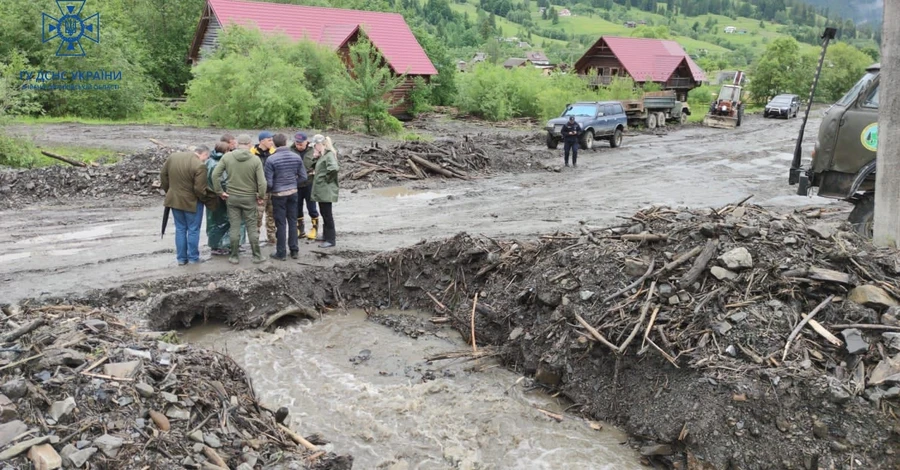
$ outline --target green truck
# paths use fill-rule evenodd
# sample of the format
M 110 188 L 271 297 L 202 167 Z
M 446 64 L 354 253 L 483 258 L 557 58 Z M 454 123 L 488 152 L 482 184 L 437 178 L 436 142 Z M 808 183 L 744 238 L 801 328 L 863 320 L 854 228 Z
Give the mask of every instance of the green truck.
M 846 94 L 826 111 L 820 125 L 809 168 L 801 168 L 801 143 L 809 109 L 808 105 L 796 146 L 788 184 L 798 185 L 798 195 L 808 195 L 815 189 L 817 196 L 844 200 L 855 205 L 848 219 L 858 233 L 871 237 L 873 229 L 876 156 L 878 144 L 879 78 L 880 64 L 874 64 L 867 69 L 866 73 Z M 809 103 L 812 102 L 821 67 L 821 60 L 810 95 Z M 827 48 L 829 31 L 825 31 L 822 58 Z

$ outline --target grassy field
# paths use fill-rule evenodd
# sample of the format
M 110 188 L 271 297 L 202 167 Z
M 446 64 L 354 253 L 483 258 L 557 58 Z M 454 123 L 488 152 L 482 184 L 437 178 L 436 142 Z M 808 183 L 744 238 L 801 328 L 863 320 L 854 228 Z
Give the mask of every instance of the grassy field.
M 501 36 L 506 37 L 519 36 L 519 32 L 524 30 L 525 28 L 504 18 L 498 16 L 496 19 L 497 27 L 503 30 Z M 470 19 L 474 19 L 478 13 L 475 4 L 471 3 L 460 4 L 458 3 L 451 3 L 450 6 L 452 10 L 458 13 L 468 13 Z M 532 38 L 530 42 L 533 44 L 542 44 L 540 43 L 566 45 L 565 41 L 548 38 L 532 33 Z
M 38 151 L 42 150 L 78 161 L 87 163 L 108 164 L 116 163 L 124 155 L 108 149 L 84 147 L 67 146 L 65 147 L 39 147 Z M 44 167 L 52 165 L 68 165 L 58 160 L 42 155 L 40 155 L 34 163 L 34 167 Z

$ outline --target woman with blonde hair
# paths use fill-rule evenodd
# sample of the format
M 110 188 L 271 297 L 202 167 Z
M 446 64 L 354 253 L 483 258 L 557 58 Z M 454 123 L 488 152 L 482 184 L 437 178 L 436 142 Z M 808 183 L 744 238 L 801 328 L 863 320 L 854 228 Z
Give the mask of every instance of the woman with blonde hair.
M 323 248 L 330 248 L 335 246 L 336 236 L 332 205 L 338 201 L 338 178 L 339 166 L 337 158 L 337 153 L 330 138 L 317 133 L 312 139 L 314 150 L 313 158 L 315 162 L 312 195 L 312 200 L 319 204 L 319 212 L 323 219 L 323 243 L 319 246 Z

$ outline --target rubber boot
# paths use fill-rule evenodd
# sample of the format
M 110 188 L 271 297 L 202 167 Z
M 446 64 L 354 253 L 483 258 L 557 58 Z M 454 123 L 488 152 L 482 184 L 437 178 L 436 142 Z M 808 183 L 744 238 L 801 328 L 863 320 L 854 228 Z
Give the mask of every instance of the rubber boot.
M 320 230 L 321 220 L 320 218 L 314 218 L 311 222 L 311 230 L 306 234 L 306 238 L 310 240 L 317 240 L 317 235 Z
M 305 228 L 305 218 L 300 218 L 299 217 L 297 226 L 298 238 L 300 238 L 304 237 L 306 233 Z

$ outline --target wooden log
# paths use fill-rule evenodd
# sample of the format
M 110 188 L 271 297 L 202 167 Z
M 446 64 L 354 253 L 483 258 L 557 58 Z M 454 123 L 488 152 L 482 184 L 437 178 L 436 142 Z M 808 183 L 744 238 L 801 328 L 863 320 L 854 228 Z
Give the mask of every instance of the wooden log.
M 204 455 L 217 466 L 225 469 L 229 468 L 227 464 L 217 452 L 212 448 L 208 446 L 204 445 L 202 450 Z
M 579 315 L 575 314 L 576 319 L 584 328 L 588 330 L 592 337 L 612 350 L 614 353 L 618 354 L 619 352 L 618 348 L 607 340 L 605 338 L 601 333 L 589 324 Z
M 0 343 L 5 343 L 17 340 L 19 338 L 24 335 L 29 333 L 42 326 L 47 322 L 44 318 L 39 318 L 30 323 L 22 326 L 10 332 L 0 336 Z
M 624 352 L 630 343 L 638 333 L 649 310 L 651 301 L 655 292 L 656 286 L 656 281 L 653 281 L 650 288 L 644 305 L 641 310 L 641 314 L 631 333 L 629 335 L 618 349 L 620 354 Z
M 278 423 L 279 430 L 280 429 L 291 438 L 294 442 L 299 444 L 311 451 L 319 451 L 319 448 L 315 445 L 311 443 L 306 439 L 288 428 Z
M 651 274 L 655 266 L 655 258 L 650 261 L 647 271 L 643 275 L 635 281 L 624 288 L 605 298 L 600 304 L 605 304 L 629 291 L 634 288 L 642 284 Z
M 685 263 L 702 252 L 703 248 L 699 247 L 695 247 L 695 248 L 679 257 L 666 265 L 660 270 L 658 274 L 664 274 L 672 270 Z
M 410 159 L 421 166 L 430 171 L 437 174 L 451 178 L 458 178 L 458 176 L 451 172 L 435 164 L 416 155 L 410 155 Z
M 87 167 L 88 165 L 84 162 L 79 161 L 71 159 L 67 157 L 53 153 L 47 151 L 41 150 L 41 154 L 46 156 L 66 163 L 73 166 L 80 167 Z
M 794 340 L 801 330 L 814 316 L 831 303 L 835 296 L 831 295 L 823 301 L 801 320 L 791 333 L 788 338 L 785 345 L 782 358 L 782 362 L 785 360 L 790 346 L 793 340 Z
M 367 168 L 365 169 L 360 171 L 354 174 L 349 177 L 353 180 L 357 180 L 362 178 L 376 171 L 378 171 L 378 168 Z
M 810 327 L 814 330 L 827 341 L 836 347 L 842 346 L 843 342 L 839 339 L 818 322 L 816 320 L 810 319 L 808 323 Z
M 872 324 L 835 324 L 830 326 L 835 329 L 840 329 L 840 330 L 853 328 L 858 329 L 883 330 L 888 331 L 900 331 L 900 326 L 895 326 Z
M 717 238 L 712 240 L 709 240 L 690 270 L 682 277 L 679 283 L 682 287 L 685 287 L 694 284 L 704 271 L 707 265 L 717 252 L 718 242 Z
M 274 314 L 266 319 L 262 326 L 264 330 L 268 328 L 280 319 L 286 316 L 302 316 L 314 320 L 318 320 L 320 317 L 316 310 L 305 306 L 293 306 L 282 310 Z
M 413 171 L 413 172 L 417 177 L 421 179 L 425 179 L 427 177 L 426 176 L 411 159 L 407 158 L 407 163 Z
M 810 279 L 818 281 L 838 283 L 848 285 L 852 282 L 850 275 L 842 272 L 815 267 L 810 267 L 807 274 Z
M 621 236 L 621 240 L 625 241 L 646 242 L 651 242 L 668 241 L 668 234 L 658 234 L 644 233 L 642 234 L 627 234 Z

